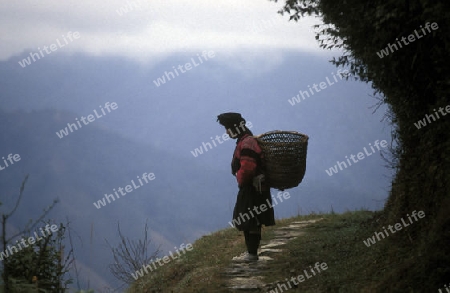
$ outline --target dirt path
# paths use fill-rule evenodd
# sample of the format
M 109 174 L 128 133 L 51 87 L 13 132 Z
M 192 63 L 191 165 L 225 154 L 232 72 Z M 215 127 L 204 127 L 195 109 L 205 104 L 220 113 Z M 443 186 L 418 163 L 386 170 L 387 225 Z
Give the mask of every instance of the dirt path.
M 291 240 L 303 235 L 302 227 L 303 228 L 322 219 L 315 219 L 313 220 L 292 222 L 290 225 L 274 230 L 275 237 L 268 241 L 262 240 L 259 252 L 259 260 L 256 262 L 245 263 L 247 262 L 234 262 L 224 271 L 223 276 L 226 280 L 227 286 L 230 292 L 239 292 L 243 291 L 248 292 L 267 292 L 276 286 L 276 284 L 266 283 L 264 281 L 263 272 L 264 272 L 270 269 L 270 262 L 274 260 L 278 254 L 284 251 L 283 246 Z

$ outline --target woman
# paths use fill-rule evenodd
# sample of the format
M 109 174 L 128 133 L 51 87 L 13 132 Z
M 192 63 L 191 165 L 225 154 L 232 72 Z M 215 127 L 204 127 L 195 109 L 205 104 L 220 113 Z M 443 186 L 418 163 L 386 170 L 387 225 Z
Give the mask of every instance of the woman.
M 254 261 L 258 260 L 258 250 L 261 238 L 261 225 L 269 226 L 275 225 L 274 214 L 270 192 L 270 188 L 265 185 L 263 180 L 264 176 L 263 155 L 262 151 L 252 133 L 245 125 L 246 121 L 239 113 L 224 113 L 219 115 L 217 120 L 221 125 L 225 127 L 227 133 L 232 139 L 237 139 L 236 146 L 231 164 L 232 174 L 236 177 L 239 190 L 233 213 L 233 225 L 240 231 L 244 231 L 245 241 L 247 248 L 247 252 L 238 257 L 233 258 L 233 260 L 250 261 Z

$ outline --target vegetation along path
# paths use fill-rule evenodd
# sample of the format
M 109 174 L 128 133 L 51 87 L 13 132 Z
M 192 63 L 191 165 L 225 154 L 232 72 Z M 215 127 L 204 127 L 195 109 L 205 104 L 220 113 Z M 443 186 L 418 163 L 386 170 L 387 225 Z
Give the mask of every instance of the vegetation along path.
M 287 293 L 302 292 L 310 293 L 326 292 L 436 292 L 439 287 L 429 283 L 398 279 L 393 280 L 393 276 L 405 267 L 412 268 L 419 274 L 427 275 L 429 271 L 421 265 L 422 257 L 410 240 L 404 241 L 404 236 L 408 238 L 418 224 L 410 225 L 370 246 L 366 245 L 368 239 L 374 237 L 374 233 L 382 230 L 385 217 L 382 211 L 377 212 L 365 211 L 354 211 L 341 214 L 314 214 L 277 220 L 277 225 L 264 228 L 260 252 L 260 260 L 255 263 L 232 262 L 233 256 L 237 256 L 246 249 L 242 233 L 233 228 L 224 229 L 202 237 L 193 243 L 193 250 L 178 259 L 141 278 L 132 285 L 127 292 L 134 293 L 187 292 L 205 293 L 214 292 L 246 292 Z

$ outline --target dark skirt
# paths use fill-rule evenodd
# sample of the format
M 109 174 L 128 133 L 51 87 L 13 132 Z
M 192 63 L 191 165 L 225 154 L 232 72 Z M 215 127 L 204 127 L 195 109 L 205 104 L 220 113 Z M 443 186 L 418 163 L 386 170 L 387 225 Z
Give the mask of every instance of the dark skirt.
M 233 218 L 232 222 L 235 228 L 236 228 L 240 231 L 253 231 L 258 229 L 261 225 L 270 226 L 275 225 L 274 212 L 271 195 L 269 189 L 260 193 L 251 185 L 247 186 L 241 187 L 238 193 L 236 202 L 233 213 Z

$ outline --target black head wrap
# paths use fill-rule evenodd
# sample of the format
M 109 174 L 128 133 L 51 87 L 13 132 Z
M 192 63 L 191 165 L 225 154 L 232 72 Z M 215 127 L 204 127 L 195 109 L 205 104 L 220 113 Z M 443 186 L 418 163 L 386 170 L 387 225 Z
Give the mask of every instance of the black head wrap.
M 236 127 L 235 126 L 235 125 L 239 125 L 242 121 L 246 122 L 246 120 L 242 117 L 240 113 L 237 113 L 230 112 L 226 113 L 223 113 L 219 115 L 218 114 L 217 121 L 227 129 Z

